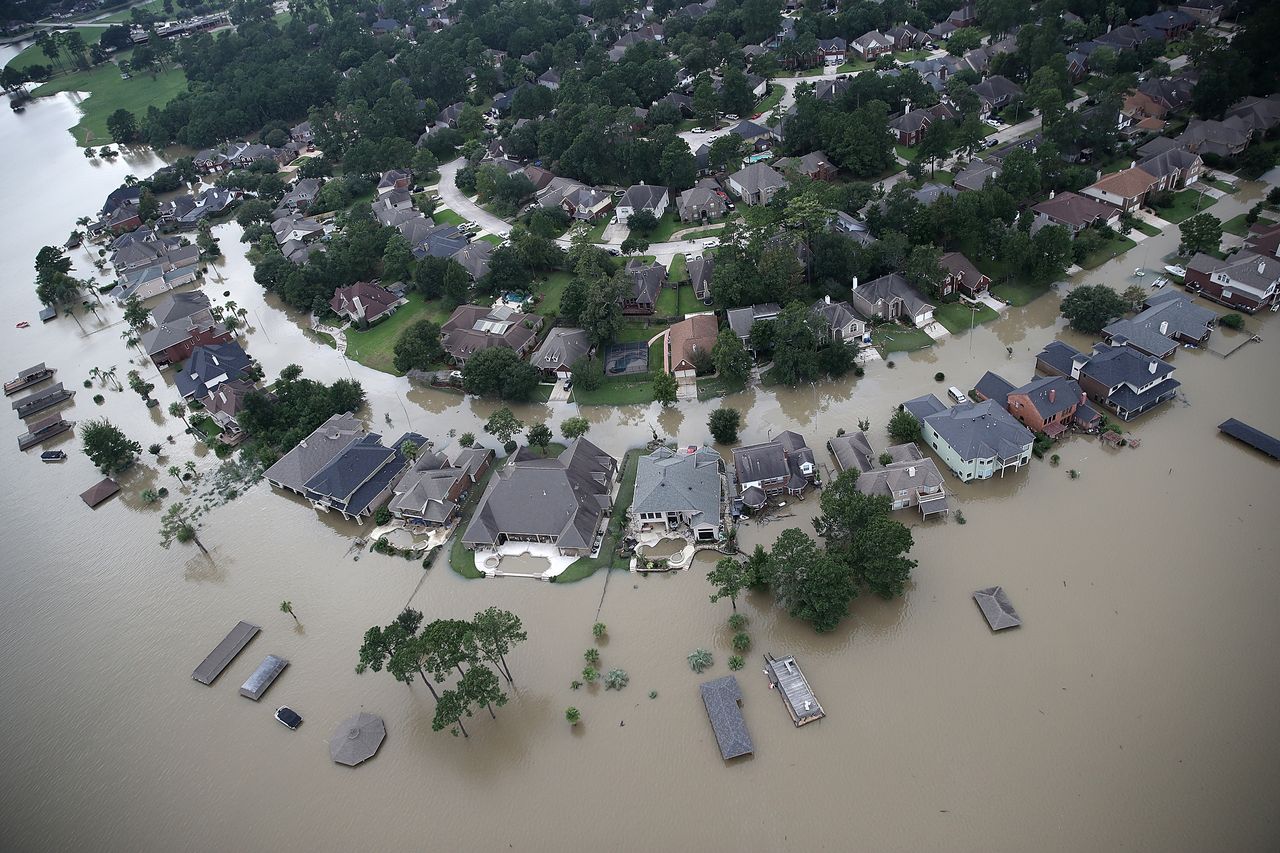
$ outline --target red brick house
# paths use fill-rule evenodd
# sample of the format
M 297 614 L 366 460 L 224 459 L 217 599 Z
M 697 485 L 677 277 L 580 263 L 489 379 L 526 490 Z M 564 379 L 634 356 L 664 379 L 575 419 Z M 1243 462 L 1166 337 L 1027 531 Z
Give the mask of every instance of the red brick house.
M 991 282 L 990 278 L 977 269 L 975 265 L 961 253 L 951 252 L 940 257 L 940 264 L 945 273 L 940 289 L 941 295 L 946 296 L 958 290 L 973 298 L 987 291 Z

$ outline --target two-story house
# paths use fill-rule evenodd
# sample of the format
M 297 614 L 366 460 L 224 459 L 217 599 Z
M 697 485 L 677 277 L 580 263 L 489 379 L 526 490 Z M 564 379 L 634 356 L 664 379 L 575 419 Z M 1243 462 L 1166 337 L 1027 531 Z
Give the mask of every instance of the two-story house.
M 962 481 L 993 478 L 998 472 L 1002 478 L 1008 469 L 1016 470 L 1029 463 L 1034 439 L 1033 433 L 1009 414 L 1005 407 L 990 399 L 976 404 L 964 403 L 948 408 L 931 394 L 905 402 L 902 406 L 919 420 L 923 440 Z
M 724 521 L 728 500 L 724 460 L 712 449 L 704 446 L 678 452 L 662 446 L 638 460 L 633 501 L 628 513 L 633 529 L 640 531 L 656 530 L 675 532 L 687 529 L 694 542 L 714 542 L 723 537 Z
M 801 497 L 808 487 L 818 481 L 819 473 L 813 453 L 801 435 L 791 431 L 785 431 L 769 441 L 733 449 L 733 462 L 740 498 L 745 508 L 751 511 L 762 509 L 770 496 L 784 493 Z
M 1173 398 L 1181 383 L 1172 377 L 1174 367 L 1159 358 L 1143 355 L 1128 346 L 1115 347 L 1104 344 L 1095 345 L 1091 353 L 1083 353 L 1060 341 L 1052 341 L 1037 356 L 1036 371 L 1052 376 L 1067 376 L 1076 380 L 1089 399 L 1101 404 L 1121 419 L 1127 421 Z

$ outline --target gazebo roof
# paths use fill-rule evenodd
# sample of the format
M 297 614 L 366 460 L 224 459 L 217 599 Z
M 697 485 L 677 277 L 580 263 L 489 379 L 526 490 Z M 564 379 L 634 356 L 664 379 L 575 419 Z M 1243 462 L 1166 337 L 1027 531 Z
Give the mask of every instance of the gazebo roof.
M 980 608 L 992 631 L 997 631 L 1021 625 L 1021 620 L 1002 587 L 995 586 L 979 590 L 973 593 L 973 598 Z

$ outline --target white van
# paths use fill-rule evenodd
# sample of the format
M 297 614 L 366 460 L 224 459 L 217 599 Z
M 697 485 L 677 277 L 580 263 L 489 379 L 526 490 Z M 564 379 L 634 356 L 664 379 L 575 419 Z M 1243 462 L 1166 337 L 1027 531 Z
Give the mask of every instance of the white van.
M 949 396 L 958 404 L 968 402 L 969 400 L 968 396 L 954 386 L 950 386 L 948 389 Z

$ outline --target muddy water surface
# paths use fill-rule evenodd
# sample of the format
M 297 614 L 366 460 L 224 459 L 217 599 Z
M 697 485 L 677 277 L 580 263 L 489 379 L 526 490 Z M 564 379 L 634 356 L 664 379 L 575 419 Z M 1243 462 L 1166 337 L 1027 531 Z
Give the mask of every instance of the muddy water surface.
M 101 412 L 80 384 L 92 366 L 129 368 L 117 308 L 16 331 L 17 320 L 35 320 L 30 261 L 40 244 L 59 243 L 126 173 L 146 174 L 156 163 L 145 156 L 111 165 L 85 161 L 64 130 L 76 120 L 67 100 L 44 100 L 19 117 L 0 109 L 3 185 L 0 374 L 46 359 L 78 393 L 69 418 L 107 415 L 141 443 L 165 442 L 165 457 L 126 476 L 123 495 L 91 513 L 76 496 L 97 478 L 71 437 L 68 463 L 51 467 L 13 449 L 17 419 L 0 421 L 5 450 L 0 611 L 6 848 L 25 850 L 628 849 L 1275 850 L 1280 677 L 1273 661 L 1280 601 L 1274 504 L 1279 467 L 1217 435 L 1213 426 L 1228 415 L 1280 432 L 1280 401 L 1270 381 L 1280 353 L 1280 327 L 1272 314 L 1252 321 L 1264 339 L 1227 359 L 1185 350 L 1176 356 L 1184 397 L 1133 425 L 1142 448 L 1112 450 L 1078 437 L 1062 445 L 1060 468 L 1039 462 L 1002 480 L 950 487 L 968 522 L 914 523 L 918 571 L 901 601 L 859 600 L 841 629 L 820 637 L 752 595 L 739 602 L 755 644 L 740 681 L 756 755 L 727 766 L 719 758 L 685 655 L 700 645 L 715 652 L 714 677 L 727 673 L 729 604 L 709 604 L 705 554 L 686 573 L 598 576 L 565 587 L 523 580 L 465 581 L 441 566 L 425 573 L 413 562 L 350 550 L 359 530 L 260 485 L 210 515 L 200 535 L 212 553 L 158 547 L 158 510 L 142 506 L 137 491 L 172 479 L 162 469 L 190 458 L 210 470 L 166 413 L 145 410 L 133 393 L 106 390 Z M 727 401 L 746 415 L 746 441 L 795 428 L 817 449 L 836 431 L 869 417 L 877 443 L 895 402 L 953 384 L 968 388 L 988 367 L 1025 381 L 1041 344 L 1061 332 L 1052 294 L 992 324 L 853 379 L 785 392 L 748 391 Z M 432 732 L 430 695 L 379 674 L 354 675 L 355 650 L 366 627 L 387 622 L 407 603 L 432 616 L 465 616 L 493 603 L 521 614 L 531 637 L 510 659 L 520 689 L 504 709 L 469 720 L 470 740 Z M 233 225 L 218 229 L 226 257 L 205 290 L 251 309 L 247 346 L 271 374 L 293 361 L 317 378 L 358 377 L 370 396 L 370 426 L 393 434 L 409 427 L 446 443 L 449 430 L 475 431 L 496 405 L 427 391 L 367 370 L 307 338 L 293 317 L 254 285 Z M 708 404 L 587 410 L 593 441 L 617 454 L 658 432 L 688 444 L 707 440 Z M 797 731 L 754 663 L 763 651 L 797 654 L 829 717 Z M 326 740 L 339 720 L 364 708 L 384 716 L 390 734 L 376 759 L 354 770 L 330 763 Z M 211 689 L 189 680 L 191 670 L 238 618 L 265 630 Z M 595 620 L 608 623 L 601 664 L 631 673 L 625 691 L 570 690 Z M 991 636 L 969 594 L 997 582 L 1007 588 L 1025 623 L 1023 629 Z M 811 529 L 813 497 L 742 530 L 743 545 L 768 544 L 788 525 Z M 261 704 L 238 697 L 236 688 L 268 652 L 293 661 Z M 1125 287 L 1142 247 L 1085 279 Z M 294 706 L 307 722 L 292 734 L 269 718 L 276 703 Z M 577 409 L 524 407 L 521 417 L 558 422 Z M 1252 202 L 1229 197 L 1213 208 L 1224 220 Z M 562 717 L 566 705 L 580 708 L 584 722 L 571 730 Z M 1152 239 L 1148 266 L 1177 239 Z M 289 598 L 302 624 L 277 611 Z

